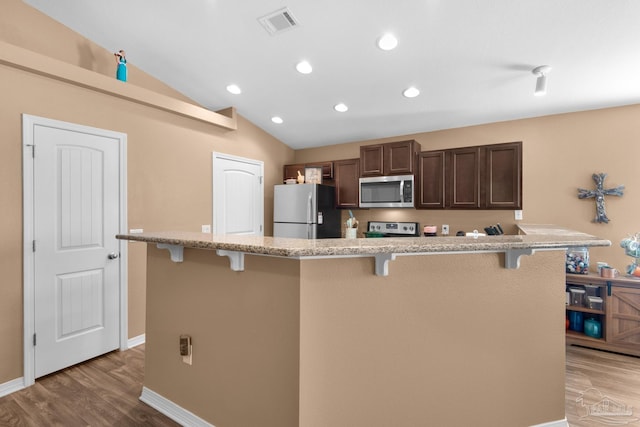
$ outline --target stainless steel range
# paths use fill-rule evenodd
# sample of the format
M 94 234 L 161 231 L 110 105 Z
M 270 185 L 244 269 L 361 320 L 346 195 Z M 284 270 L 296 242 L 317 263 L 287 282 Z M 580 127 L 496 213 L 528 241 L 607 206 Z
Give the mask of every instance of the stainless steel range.
M 419 227 L 419 223 L 415 222 L 397 222 L 375 221 L 369 221 L 367 227 L 367 232 L 373 232 L 382 233 L 384 237 L 416 237 L 420 236 Z

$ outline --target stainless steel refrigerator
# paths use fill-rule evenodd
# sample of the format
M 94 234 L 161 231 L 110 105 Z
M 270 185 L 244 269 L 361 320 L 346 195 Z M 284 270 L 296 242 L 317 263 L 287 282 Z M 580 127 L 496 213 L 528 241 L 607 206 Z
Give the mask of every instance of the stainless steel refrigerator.
M 335 188 L 330 186 L 318 184 L 283 184 L 274 186 L 274 237 L 281 237 L 311 239 L 334 238 L 341 238 L 341 218 L 340 211 L 335 208 Z

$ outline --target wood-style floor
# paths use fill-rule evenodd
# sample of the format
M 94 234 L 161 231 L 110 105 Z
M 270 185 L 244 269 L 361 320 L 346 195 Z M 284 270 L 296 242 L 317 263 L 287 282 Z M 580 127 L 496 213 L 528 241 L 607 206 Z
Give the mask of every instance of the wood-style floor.
M 144 344 L 122 352 L 116 351 L 55 373 L 37 380 L 35 385 L 0 398 L 0 426 L 41 427 L 111 426 L 132 427 L 142 426 L 175 427 L 179 425 L 167 417 L 140 401 L 144 371 Z
M 35 385 L 7 396 L 0 398 L 0 426 L 40 427 L 111 426 L 133 427 L 142 426 L 174 427 L 179 425 L 140 401 L 140 396 L 144 372 L 144 345 L 122 352 L 114 352 L 37 380 Z M 640 358 L 577 347 L 570 345 L 567 349 L 565 410 L 570 427 L 588 427 L 614 425 L 640 426 Z M 603 399 L 609 402 L 609 412 L 614 415 L 602 416 L 582 405 L 596 404 Z
M 640 358 L 568 345 L 566 354 L 565 411 L 570 427 L 591 427 L 596 426 L 619 425 L 634 427 L 640 427 Z M 606 407 L 596 405 L 600 402 L 608 404 L 607 415 L 597 412 L 597 408 Z

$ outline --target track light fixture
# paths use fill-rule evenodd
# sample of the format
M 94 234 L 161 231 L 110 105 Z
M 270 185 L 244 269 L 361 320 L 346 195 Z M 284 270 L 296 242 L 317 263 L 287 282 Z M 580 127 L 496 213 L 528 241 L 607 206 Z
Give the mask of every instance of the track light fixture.
M 543 65 L 537 67 L 532 70 L 532 73 L 537 77 L 535 90 L 534 93 L 535 96 L 542 96 L 546 94 L 546 75 L 551 71 L 551 67 L 547 65 Z

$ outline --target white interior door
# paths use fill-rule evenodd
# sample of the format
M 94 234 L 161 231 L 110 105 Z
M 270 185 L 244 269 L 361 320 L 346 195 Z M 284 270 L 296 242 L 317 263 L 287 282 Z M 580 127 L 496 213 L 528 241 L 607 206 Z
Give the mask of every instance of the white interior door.
M 114 238 L 120 232 L 121 216 L 121 134 L 52 121 L 31 124 L 33 152 L 33 231 L 34 373 L 36 378 L 119 348 L 120 344 L 121 276 L 121 242 Z
M 264 205 L 263 162 L 219 153 L 213 153 L 213 234 L 264 235 Z

